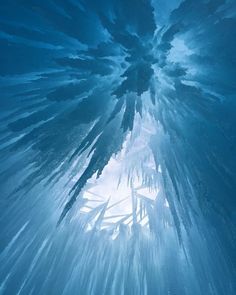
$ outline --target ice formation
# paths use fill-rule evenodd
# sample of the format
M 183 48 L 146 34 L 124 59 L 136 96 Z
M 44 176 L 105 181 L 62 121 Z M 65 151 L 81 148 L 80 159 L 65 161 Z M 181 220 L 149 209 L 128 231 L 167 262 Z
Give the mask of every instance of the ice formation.
M 0 23 L 0 118 L 1 122 L 0 151 L 1 162 L 0 171 L 0 295 L 207 295 L 234 295 L 236 291 L 236 189 L 235 185 L 236 165 L 235 143 L 236 121 L 236 1 L 232 0 L 56 0 L 47 1 L 26 0 L 1 2 Z

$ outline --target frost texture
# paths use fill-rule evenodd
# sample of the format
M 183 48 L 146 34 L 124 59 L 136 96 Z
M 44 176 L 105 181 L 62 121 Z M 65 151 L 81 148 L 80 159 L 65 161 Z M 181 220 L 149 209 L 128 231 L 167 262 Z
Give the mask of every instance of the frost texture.
M 0 178 L 1 193 L 0 214 L 0 294 L 101 295 L 166 295 L 200 295 L 205 294 L 234 295 L 236 291 L 236 218 L 235 189 L 236 80 L 236 4 L 234 0 L 174 0 L 170 1 L 158 0 L 63 0 L 45 1 L 23 0 L 19 1 L 2 1 L 0 23 L 0 89 L 2 98 L 0 102 L 1 135 L 0 142 L 1 157 Z

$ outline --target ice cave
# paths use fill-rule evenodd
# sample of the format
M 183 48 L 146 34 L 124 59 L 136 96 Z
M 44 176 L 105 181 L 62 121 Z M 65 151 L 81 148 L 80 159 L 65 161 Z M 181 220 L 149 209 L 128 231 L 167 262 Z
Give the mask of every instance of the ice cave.
M 1 0 L 0 5 L 0 246 L 0 295 L 236 295 L 236 0 Z

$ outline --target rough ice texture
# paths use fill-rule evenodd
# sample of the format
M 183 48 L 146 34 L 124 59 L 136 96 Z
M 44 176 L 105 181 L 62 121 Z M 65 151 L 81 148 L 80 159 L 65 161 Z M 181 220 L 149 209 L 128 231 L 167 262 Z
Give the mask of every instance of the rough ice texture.
M 1 131 L 0 144 L 1 156 L 0 179 L 1 194 L 0 207 L 0 294 L 87 295 L 185 295 L 234 295 L 236 291 L 236 180 L 235 139 L 236 131 L 236 5 L 235 0 L 171 0 L 65 0 L 45 1 L 23 0 L 19 1 L 2 1 L 0 21 L 0 109 Z M 112 187 L 117 180 L 117 191 L 111 192 Z M 119 196 L 119 192 L 129 194 Z

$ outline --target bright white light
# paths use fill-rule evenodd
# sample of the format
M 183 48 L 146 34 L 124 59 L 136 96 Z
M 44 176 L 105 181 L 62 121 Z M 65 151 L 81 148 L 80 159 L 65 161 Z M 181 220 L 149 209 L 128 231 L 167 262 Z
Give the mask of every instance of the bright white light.
M 115 223 L 124 219 L 124 223 L 128 224 L 132 224 L 133 220 L 132 213 L 135 212 L 138 216 L 140 209 L 141 199 L 146 198 L 154 201 L 158 193 L 158 188 L 156 184 L 150 185 L 150 179 L 148 184 L 147 181 L 148 178 L 152 179 L 157 174 L 154 160 L 151 151 L 148 146 L 148 142 L 153 133 L 151 121 L 147 119 L 147 124 L 140 125 L 137 123 L 135 132 L 128 135 L 121 152 L 117 155 L 112 157 L 104 169 L 101 176 L 97 179 L 95 174 L 90 180 L 83 193 L 83 197 L 88 200 L 85 207 L 80 210 L 83 212 L 90 212 L 94 208 L 104 203 L 108 202 L 105 215 L 104 216 L 104 223 L 108 224 Z M 142 220 L 139 219 L 140 224 L 146 225 L 147 221 L 144 215 Z M 134 197 L 136 200 L 134 206 Z M 137 135 L 134 138 L 133 134 Z

